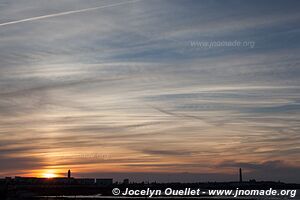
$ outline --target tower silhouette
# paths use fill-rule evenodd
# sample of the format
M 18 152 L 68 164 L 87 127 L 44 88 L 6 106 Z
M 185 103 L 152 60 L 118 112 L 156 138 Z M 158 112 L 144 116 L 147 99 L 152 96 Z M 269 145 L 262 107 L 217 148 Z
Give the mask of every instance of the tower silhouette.
M 69 168 L 68 173 L 68 179 L 72 178 L 71 177 L 71 170 Z
M 242 177 L 242 170 L 243 169 L 239 168 L 239 182 L 243 182 Z

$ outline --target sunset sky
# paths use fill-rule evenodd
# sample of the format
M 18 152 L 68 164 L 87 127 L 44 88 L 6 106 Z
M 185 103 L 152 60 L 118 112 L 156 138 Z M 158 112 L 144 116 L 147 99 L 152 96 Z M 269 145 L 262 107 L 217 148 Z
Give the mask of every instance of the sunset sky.
M 246 179 L 255 178 L 259 180 L 280 180 L 290 182 L 300 182 L 300 11 L 300 1 L 294 0 L 269 1 L 174 0 L 0 0 L 0 176 L 36 176 L 41 177 L 64 176 L 69 168 L 75 177 L 112 177 L 118 179 L 126 177 L 136 180 L 182 181 L 237 180 L 238 167 L 243 167 Z M 254 45 L 202 47 L 201 42 L 237 41 Z

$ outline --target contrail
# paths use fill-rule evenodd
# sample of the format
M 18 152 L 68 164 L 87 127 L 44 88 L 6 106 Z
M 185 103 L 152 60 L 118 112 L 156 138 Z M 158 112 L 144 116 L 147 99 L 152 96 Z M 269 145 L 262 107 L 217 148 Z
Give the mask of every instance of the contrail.
M 77 10 L 62 12 L 53 14 L 45 15 L 34 17 L 24 19 L 13 21 L 1 23 L 0 26 L 4 26 L 16 24 L 25 22 L 32 21 L 41 20 L 41 19 L 57 17 L 66 15 L 78 13 L 90 11 L 96 10 L 104 8 L 119 6 L 125 4 L 134 3 L 142 0 L 134 0 L 132 1 L 126 1 L 113 4 L 112 4 L 101 6 L 96 7 L 88 8 Z

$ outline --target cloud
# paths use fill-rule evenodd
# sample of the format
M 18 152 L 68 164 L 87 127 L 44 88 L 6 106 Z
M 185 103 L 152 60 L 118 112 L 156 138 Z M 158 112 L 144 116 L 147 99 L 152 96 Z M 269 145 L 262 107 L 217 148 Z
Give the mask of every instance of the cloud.
M 261 180 L 275 180 L 288 181 L 299 182 L 299 166 L 292 165 L 282 160 L 270 160 L 260 163 L 251 163 L 243 162 L 227 161 L 222 163 L 217 167 L 231 167 L 238 168 L 240 167 L 246 170 L 245 175 L 248 178 L 256 179 Z
M 95 7 L 82 9 L 78 10 L 75 10 L 63 12 L 52 14 L 35 17 L 28 18 L 19 20 L 2 23 L 0 23 L 0 27 L 3 26 L 11 25 L 21 23 L 32 21 L 40 20 L 50 18 L 63 16 L 68 15 L 85 12 L 97 10 L 110 7 L 119 6 L 125 4 L 134 3 L 139 1 L 141 0 L 135 0 L 133 1 L 129 1 L 112 4 L 110 4 L 108 5 Z
M 46 166 L 46 164 L 39 158 L 19 156 L 21 157 L 12 157 L 0 156 L 0 160 L 1 164 L 0 169 L 0 174 L 3 175 L 7 174 L 8 175 L 13 172 L 18 175 L 19 171 L 23 171 L 27 169 L 31 169 L 31 170 L 35 169 L 39 169 L 44 166 Z M 9 173 L 8 171 L 9 168 Z
M 222 2 L 172 1 L 126 1 L 66 0 L 58 1 L 30 0 L 25 2 L 18 0 L 0 0 L 0 23 L 6 26 L 0 26 L 0 117 L 1 155 L 12 159 L 10 163 L 20 163 L 19 158 L 33 158 L 36 166 L 61 168 L 74 166 L 79 173 L 90 172 L 98 175 L 100 169 L 107 173 L 118 172 L 128 173 L 133 171 L 163 173 L 171 168 L 173 173 L 186 171 L 195 174 L 209 173 L 212 179 L 233 178 L 232 171 L 238 164 L 247 163 L 263 167 L 263 171 L 272 165 L 268 160 L 279 160 L 285 163 L 289 161 L 289 166 L 274 162 L 280 172 L 299 166 L 299 56 L 298 3 L 288 4 L 277 1 L 271 5 L 260 1 L 241 3 L 237 1 Z M 255 48 L 237 47 L 196 48 L 190 45 L 191 41 L 235 41 L 255 41 Z M 92 159 L 81 159 L 70 155 L 97 153 L 111 154 L 111 159 L 103 161 Z M 237 164 L 220 169 L 217 164 L 227 160 Z M 281 180 L 295 180 L 290 174 L 282 175 Z M 3 167 L 0 173 L 13 174 L 8 167 Z M 245 168 L 256 173 L 255 177 L 259 178 L 259 173 L 245 164 Z M 19 173 L 29 171 L 32 166 L 26 165 L 24 171 L 17 169 Z M 64 160 L 59 157 L 62 151 L 68 157 Z

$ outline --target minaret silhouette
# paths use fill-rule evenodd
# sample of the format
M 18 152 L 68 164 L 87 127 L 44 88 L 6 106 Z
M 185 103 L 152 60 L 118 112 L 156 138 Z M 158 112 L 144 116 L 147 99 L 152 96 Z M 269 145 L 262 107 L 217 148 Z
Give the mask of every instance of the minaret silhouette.
M 239 168 L 239 182 L 243 182 L 242 177 L 242 170 L 243 169 Z
M 68 179 L 72 178 L 71 177 L 71 170 L 69 168 L 68 173 Z

